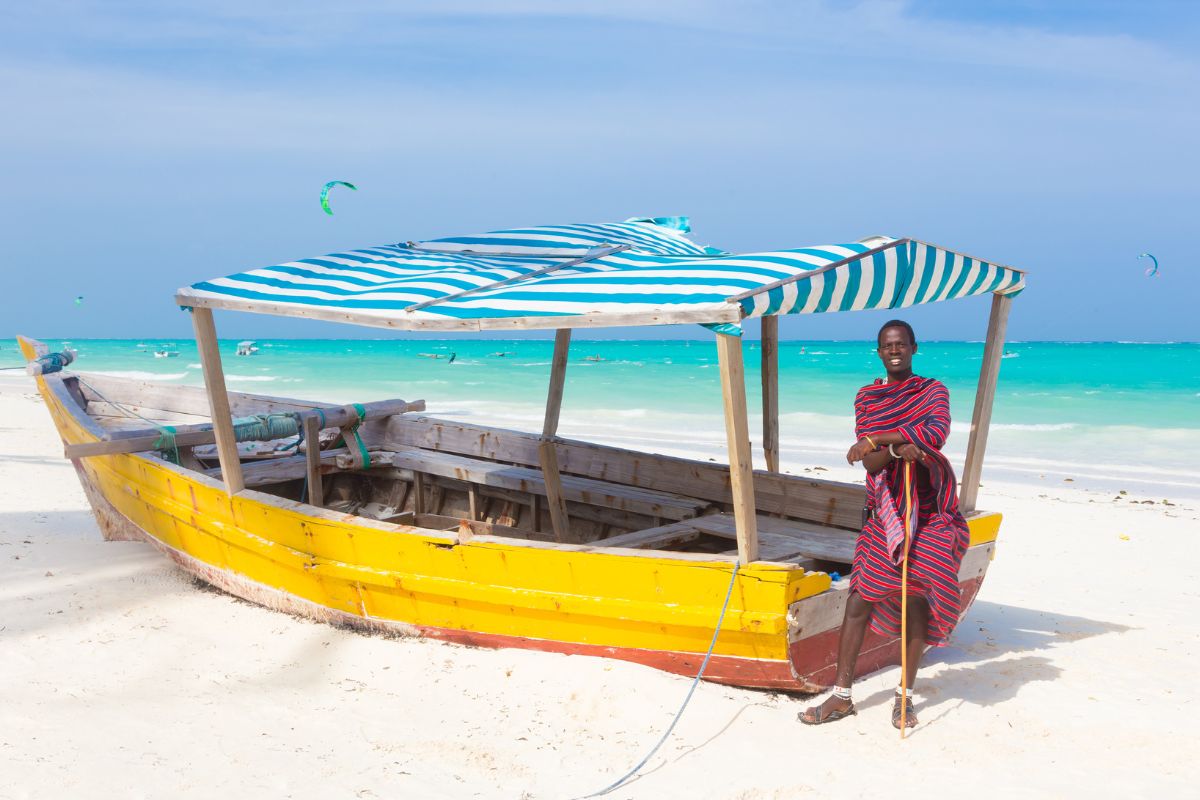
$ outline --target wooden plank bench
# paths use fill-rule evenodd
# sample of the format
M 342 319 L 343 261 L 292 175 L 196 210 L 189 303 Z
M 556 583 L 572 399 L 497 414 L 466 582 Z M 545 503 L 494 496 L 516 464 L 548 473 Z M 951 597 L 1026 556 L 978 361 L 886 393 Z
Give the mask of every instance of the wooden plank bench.
M 764 561 L 786 561 L 808 567 L 818 560 L 848 563 L 852 561 L 856 534 L 839 528 L 798 521 L 757 516 L 760 549 L 759 558 Z M 735 521 L 732 514 L 720 513 L 701 516 L 650 529 L 622 534 L 594 543 L 598 547 L 616 547 L 666 549 L 693 541 L 704 534 L 736 541 Z M 736 555 L 736 549 L 723 553 Z
M 681 521 L 649 529 L 620 534 L 592 543 L 597 547 L 620 547 L 638 549 L 655 549 L 666 550 L 698 539 L 701 533 L 694 523 L 700 517 Z
M 757 516 L 760 549 L 778 558 L 781 554 L 794 553 L 808 558 L 847 563 L 852 562 L 857 534 L 850 531 L 809 522 Z M 733 514 L 718 514 L 704 517 L 694 521 L 701 532 L 736 541 L 736 529 Z M 771 560 L 765 555 L 760 554 L 763 560 Z
M 672 457 L 556 437 L 555 449 L 561 473 L 678 494 L 724 505 L 732 503 L 727 465 Z M 531 467 L 539 466 L 540 435 L 412 415 L 390 417 L 382 442 L 384 449 L 415 447 L 483 459 L 501 460 Z M 857 532 L 860 528 L 866 489 L 860 484 L 854 484 L 761 471 L 753 472 L 757 513 L 800 518 Z
M 485 486 L 507 489 L 546 496 L 546 487 L 540 470 L 415 448 L 400 448 L 390 452 L 392 463 L 396 468 L 456 479 Z M 566 501 L 601 506 L 663 519 L 680 520 L 698 516 L 711 508 L 707 501 L 681 495 L 564 474 L 561 487 Z

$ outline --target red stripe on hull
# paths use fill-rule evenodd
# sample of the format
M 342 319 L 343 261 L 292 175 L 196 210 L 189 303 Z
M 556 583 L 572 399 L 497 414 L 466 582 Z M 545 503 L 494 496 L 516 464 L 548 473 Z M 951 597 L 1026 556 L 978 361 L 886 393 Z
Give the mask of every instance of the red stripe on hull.
M 789 648 L 790 658 L 799 683 L 813 691 L 823 690 L 834 684 L 840 628 L 835 628 L 792 643 Z M 856 666 L 855 678 L 890 665 L 900 665 L 899 637 L 885 637 L 868 629 Z M 969 609 L 978 592 L 983 580 L 981 576 L 960 582 L 962 615 Z
M 703 661 L 705 654 L 673 651 L 661 651 L 566 642 L 438 628 L 420 627 L 420 635 L 465 645 L 492 648 L 520 648 L 574 655 L 584 655 L 618 659 L 641 664 L 672 673 L 695 677 Z M 767 660 L 713 654 L 705 671 L 704 679 L 713 682 L 750 688 L 805 691 L 805 687 L 796 680 L 787 661 Z

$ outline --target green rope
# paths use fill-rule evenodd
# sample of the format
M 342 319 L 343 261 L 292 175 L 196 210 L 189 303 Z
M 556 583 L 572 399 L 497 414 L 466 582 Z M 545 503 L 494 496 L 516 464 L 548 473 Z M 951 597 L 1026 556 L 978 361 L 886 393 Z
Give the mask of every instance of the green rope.
M 262 415 L 257 415 L 235 419 L 232 422 L 236 441 L 240 442 L 249 441 L 270 441 L 298 435 L 301 427 L 299 414 L 294 412 Z
M 93 386 L 88 383 L 80 376 L 76 376 L 79 384 L 89 389 L 104 402 L 108 403 L 127 416 L 139 419 L 147 423 L 159 431 L 159 436 L 153 447 L 162 454 L 163 458 L 177 465 L 181 464 L 179 452 L 175 437 L 176 429 L 172 426 L 165 426 L 138 413 L 108 398 Z M 170 448 L 171 454 L 166 449 Z
M 371 467 L 371 459 L 368 451 L 359 433 L 359 428 L 366 417 L 366 411 L 363 405 L 355 402 L 353 405 L 357 415 L 357 421 L 350 427 L 350 431 L 353 436 L 358 447 L 362 458 L 364 467 Z
M 159 436 L 153 445 L 153 449 L 160 451 L 165 459 L 177 465 L 181 464 L 180 457 L 175 435 L 176 431 L 175 427 L 167 425 L 163 425 L 159 427 Z

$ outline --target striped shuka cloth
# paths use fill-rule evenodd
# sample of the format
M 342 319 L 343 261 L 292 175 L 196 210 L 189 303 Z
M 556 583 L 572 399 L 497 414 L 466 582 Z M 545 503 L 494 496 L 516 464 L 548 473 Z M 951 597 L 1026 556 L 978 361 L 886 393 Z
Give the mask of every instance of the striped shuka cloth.
M 914 376 L 893 385 L 880 380 L 859 390 L 855 404 L 857 438 L 895 431 L 924 450 L 928 456 L 924 467 L 914 463 L 911 489 L 917 501 L 911 509 L 905 505 L 903 461 L 895 460 L 867 479 L 867 505 L 872 512 L 857 540 L 849 587 L 874 604 L 870 622 L 871 629 L 884 636 L 899 636 L 900 629 L 901 564 L 904 558 L 904 517 L 911 518 L 908 594 L 925 597 L 931 610 L 926 642 L 931 645 L 944 645 L 958 622 L 961 595 L 958 574 L 970 538 L 967 524 L 958 507 L 954 470 L 941 451 L 950 428 L 948 391 L 940 381 Z

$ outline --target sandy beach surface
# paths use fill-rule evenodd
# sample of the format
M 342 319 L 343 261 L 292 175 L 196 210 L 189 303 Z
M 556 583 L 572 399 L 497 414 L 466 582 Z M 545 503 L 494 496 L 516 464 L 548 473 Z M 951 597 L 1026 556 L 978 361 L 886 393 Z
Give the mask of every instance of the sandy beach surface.
M 0 798 L 213 797 L 302 798 L 571 798 L 597 792 L 637 763 L 666 729 L 689 688 L 689 679 L 618 661 L 510 650 L 496 651 L 346 632 L 257 607 L 199 585 L 144 543 L 103 542 L 77 480 L 30 378 L 0 378 Z M 610 798 L 748 798 L 923 796 L 931 792 L 1010 797 L 1191 797 L 1200 776 L 1200 693 L 1194 681 L 1200 649 L 1200 566 L 1197 559 L 1198 503 L 1161 494 L 1088 491 L 1063 482 L 1052 487 L 992 485 L 985 476 L 979 506 L 1005 512 L 998 551 L 979 598 L 949 646 L 930 653 L 916 692 L 920 727 L 902 744 L 889 720 L 896 668 L 875 673 L 856 684 L 857 717 L 814 729 L 796 722 L 806 698 L 701 684 L 675 732 L 638 778 Z

